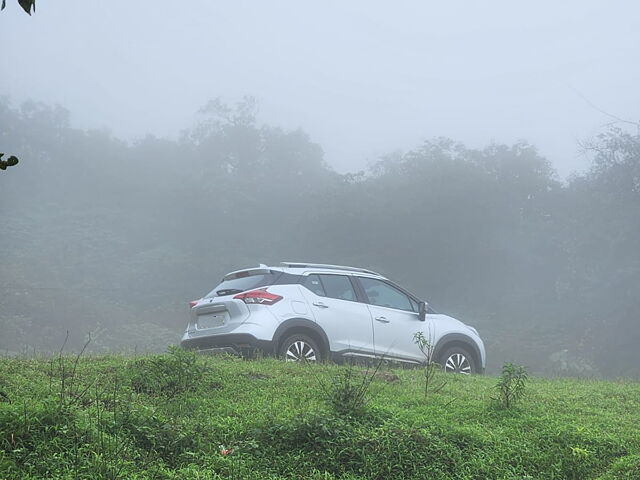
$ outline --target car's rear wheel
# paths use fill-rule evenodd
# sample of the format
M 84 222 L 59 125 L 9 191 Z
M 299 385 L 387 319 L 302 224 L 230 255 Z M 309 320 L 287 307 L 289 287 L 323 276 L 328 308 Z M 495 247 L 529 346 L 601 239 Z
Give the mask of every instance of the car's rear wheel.
M 454 346 L 446 349 L 440 357 L 439 362 L 445 372 L 463 374 L 467 375 L 479 372 L 478 367 L 475 360 L 469 351 L 463 347 L 459 346 Z
M 279 356 L 286 361 L 303 362 L 317 362 L 322 360 L 322 354 L 316 342 L 308 336 L 303 334 L 295 334 L 286 338 L 282 343 L 279 350 Z

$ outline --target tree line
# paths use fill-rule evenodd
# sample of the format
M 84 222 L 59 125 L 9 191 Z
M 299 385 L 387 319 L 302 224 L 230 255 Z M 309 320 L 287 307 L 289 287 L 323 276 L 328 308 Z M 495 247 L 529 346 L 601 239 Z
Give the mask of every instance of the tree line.
M 0 146 L 21 156 L 21 164 L 0 176 L 1 223 L 0 278 L 0 348 L 13 352 L 24 350 L 55 351 L 69 329 L 71 341 L 81 342 L 90 333 L 94 350 L 164 349 L 168 343 L 176 343 L 186 322 L 187 302 L 208 292 L 227 271 L 263 262 L 306 261 L 363 266 L 386 274 L 431 303 L 432 307 L 477 327 L 487 344 L 490 368 L 510 360 L 544 373 L 617 376 L 638 376 L 640 291 L 640 134 L 611 128 L 583 147 L 591 160 L 590 170 L 562 181 L 534 146 L 524 142 L 473 149 L 450 139 L 434 138 L 404 153 L 393 153 L 379 159 L 363 172 L 338 175 L 324 160 L 322 148 L 300 130 L 286 130 L 256 121 L 256 104 L 249 98 L 234 105 L 212 100 L 200 112 L 200 120 L 174 141 L 150 136 L 126 143 L 106 131 L 71 128 L 69 111 L 31 101 L 15 108 L 6 99 L 0 105 Z

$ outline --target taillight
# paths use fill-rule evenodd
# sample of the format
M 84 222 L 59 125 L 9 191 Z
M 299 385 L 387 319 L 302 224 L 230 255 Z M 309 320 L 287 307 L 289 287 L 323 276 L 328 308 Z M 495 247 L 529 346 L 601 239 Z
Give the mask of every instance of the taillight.
M 277 295 L 273 294 L 266 291 L 266 289 L 260 289 L 247 292 L 245 292 L 237 295 L 232 298 L 237 299 L 244 301 L 247 304 L 253 304 L 272 305 L 281 300 L 284 297 Z
M 196 305 L 198 304 L 199 300 L 193 300 L 195 301 L 190 301 L 189 304 L 190 308 L 192 308 Z

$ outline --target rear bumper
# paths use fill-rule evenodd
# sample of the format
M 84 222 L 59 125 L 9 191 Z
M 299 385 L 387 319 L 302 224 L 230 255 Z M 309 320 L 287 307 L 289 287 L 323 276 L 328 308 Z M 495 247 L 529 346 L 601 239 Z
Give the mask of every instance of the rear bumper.
M 180 344 L 183 348 L 190 349 L 194 349 L 206 353 L 228 353 L 241 355 L 251 351 L 259 350 L 265 353 L 270 354 L 274 353 L 274 346 L 272 341 L 258 339 L 250 334 L 232 333 L 230 334 L 220 334 L 211 336 L 191 338 L 183 338 Z

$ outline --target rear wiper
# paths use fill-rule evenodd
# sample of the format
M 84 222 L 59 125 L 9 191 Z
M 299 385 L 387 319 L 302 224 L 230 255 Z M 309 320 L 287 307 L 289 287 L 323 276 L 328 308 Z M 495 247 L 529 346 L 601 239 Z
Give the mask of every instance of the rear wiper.
M 244 292 L 242 291 L 244 290 L 234 289 L 220 289 L 222 290 L 217 290 L 216 293 L 219 296 L 223 296 L 235 294 Z

